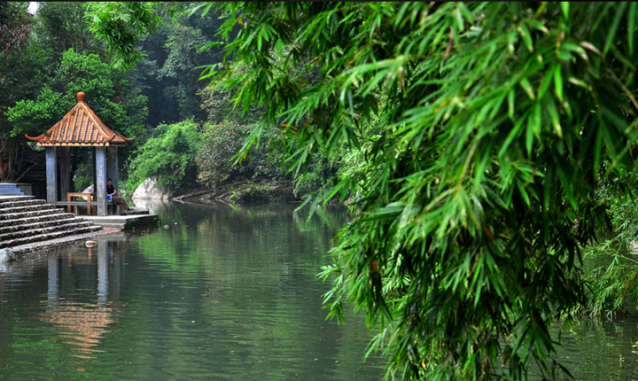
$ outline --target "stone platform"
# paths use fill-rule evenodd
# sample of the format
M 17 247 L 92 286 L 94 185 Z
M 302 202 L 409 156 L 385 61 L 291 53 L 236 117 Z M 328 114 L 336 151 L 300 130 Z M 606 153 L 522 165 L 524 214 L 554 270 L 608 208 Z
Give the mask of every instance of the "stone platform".
M 80 218 L 93 223 L 94 225 L 101 226 L 105 228 L 115 228 L 125 230 L 136 228 L 143 228 L 151 226 L 159 226 L 159 216 L 155 214 L 127 214 L 129 215 L 91 216 L 83 216 L 78 218 Z

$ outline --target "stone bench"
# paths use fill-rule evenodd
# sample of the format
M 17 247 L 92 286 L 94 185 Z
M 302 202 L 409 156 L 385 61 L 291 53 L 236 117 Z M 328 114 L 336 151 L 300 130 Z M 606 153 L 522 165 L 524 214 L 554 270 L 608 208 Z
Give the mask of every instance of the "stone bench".
M 79 206 L 87 206 L 87 215 L 91 215 L 91 210 L 94 206 L 97 210 L 98 201 L 92 201 L 91 202 L 85 201 L 59 201 L 54 204 L 57 206 L 66 206 L 69 213 L 72 206 L 74 209 L 74 213 L 77 217 L 78 213 L 77 208 Z M 106 201 L 107 210 L 107 214 L 114 214 L 113 211 L 114 207 L 116 204 L 112 201 Z

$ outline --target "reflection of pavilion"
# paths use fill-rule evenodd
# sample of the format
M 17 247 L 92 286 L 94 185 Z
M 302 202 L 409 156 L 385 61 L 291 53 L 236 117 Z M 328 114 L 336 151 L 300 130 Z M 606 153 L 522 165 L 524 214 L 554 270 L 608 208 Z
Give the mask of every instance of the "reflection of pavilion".
M 109 286 L 109 261 L 108 242 L 103 241 L 98 244 L 97 251 L 97 303 L 83 303 L 61 300 L 59 296 L 59 273 L 61 269 L 58 256 L 49 256 L 48 261 L 48 299 L 42 302 L 47 303 L 47 311 L 39 316 L 40 321 L 54 324 L 60 337 L 67 340 L 63 343 L 74 345 L 71 350 L 79 350 L 82 354 L 71 354 L 71 356 L 89 359 L 96 358 L 89 355 L 103 351 L 96 349 L 104 335 L 109 332 L 108 325 L 114 322 L 114 309 L 108 306 Z M 119 266 L 115 265 L 113 269 L 113 279 L 119 288 Z M 68 261 L 72 260 L 71 254 Z
M 93 348 L 98 345 L 104 334 L 108 332 L 106 328 L 109 324 L 114 322 L 112 315 L 112 309 L 106 306 L 83 303 L 61 302 L 54 311 L 43 314 L 40 318 L 41 321 L 52 323 L 58 325 L 59 335 L 63 338 L 71 339 L 71 341 L 63 341 L 67 344 L 79 346 L 80 348 L 72 348 L 72 350 L 80 350 L 82 354 L 75 355 L 71 353 L 71 356 L 90 359 L 96 358 L 88 355 L 91 353 L 104 352 Z

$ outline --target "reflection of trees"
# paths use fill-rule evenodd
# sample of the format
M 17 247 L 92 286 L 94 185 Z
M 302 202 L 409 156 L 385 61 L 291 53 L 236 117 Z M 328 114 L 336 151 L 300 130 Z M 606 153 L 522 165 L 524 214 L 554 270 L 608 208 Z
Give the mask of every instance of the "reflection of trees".
M 562 338 L 565 342 L 558 349 L 557 357 L 570 371 L 577 380 L 635 380 L 636 369 L 634 365 L 638 360 L 638 354 L 635 347 L 638 335 L 638 321 L 635 314 L 609 321 L 610 320 L 594 320 L 586 319 L 576 323 L 568 331 L 563 331 Z M 541 373 L 538 368 L 530 367 L 530 378 L 541 378 Z M 552 328 L 552 335 L 558 335 L 559 328 L 565 328 L 557 325 Z
M 306 213 L 294 213 L 295 205 L 256 205 L 245 208 L 230 208 L 224 205 L 186 205 L 174 204 L 172 209 L 165 209 L 161 217 L 171 227 L 165 232 L 140 239 L 140 253 L 159 267 L 159 281 L 166 288 L 184 287 L 177 291 L 192 308 L 198 310 L 193 315 L 203 314 L 207 321 L 214 322 L 213 332 L 220 357 L 228 361 L 241 363 L 246 372 L 263 375 L 263 379 L 305 379 L 316 378 L 318 370 L 323 374 L 335 368 L 335 359 L 340 359 L 340 365 L 356 369 L 360 368 L 364 349 L 369 337 L 359 318 L 356 327 L 345 328 L 324 320 L 326 313 L 322 313 L 322 294 L 328 289 L 316 277 L 321 265 L 329 261 L 326 255 L 330 247 L 330 240 L 346 220 L 345 209 L 330 210 L 315 216 L 306 224 Z M 182 277 L 204 277 L 206 289 L 191 289 L 182 283 L 165 282 L 178 274 Z M 194 337 L 191 343 L 173 343 L 175 347 L 200 345 Z M 312 348 L 304 352 L 293 348 Z

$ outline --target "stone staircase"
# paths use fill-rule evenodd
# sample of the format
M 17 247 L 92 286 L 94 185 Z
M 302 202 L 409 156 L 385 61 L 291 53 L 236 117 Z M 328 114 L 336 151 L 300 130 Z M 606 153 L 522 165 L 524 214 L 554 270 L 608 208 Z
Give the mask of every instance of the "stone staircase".
M 73 213 L 67 213 L 62 209 L 45 203 L 45 200 L 37 199 L 31 196 L 0 194 L 0 249 L 51 240 L 68 236 L 77 235 L 102 230 L 103 228 L 81 218 L 77 218 Z

